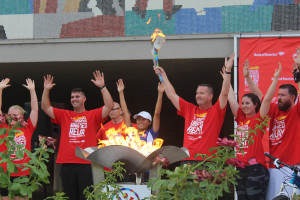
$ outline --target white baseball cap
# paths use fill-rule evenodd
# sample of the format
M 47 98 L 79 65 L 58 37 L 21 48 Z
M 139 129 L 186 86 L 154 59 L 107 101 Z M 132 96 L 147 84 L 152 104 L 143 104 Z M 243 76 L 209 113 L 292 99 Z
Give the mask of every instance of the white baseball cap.
M 133 118 L 136 119 L 137 119 L 138 116 L 140 116 L 144 118 L 150 120 L 148 121 L 152 122 L 152 118 L 150 114 L 149 113 L 145 111 L 141 111 L 140 113 L 134 115 Z

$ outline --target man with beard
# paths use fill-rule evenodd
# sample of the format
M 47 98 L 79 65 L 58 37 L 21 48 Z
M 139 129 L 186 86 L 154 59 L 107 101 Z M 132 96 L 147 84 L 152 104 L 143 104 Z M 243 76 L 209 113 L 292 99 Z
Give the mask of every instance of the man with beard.
M 293 85 L 289 84 L 284 84 L 279 87 L 278 94 L 278 105 L 275 103 L 271 104 L 270 109 L 269 115 L 271 119 L 270 122 L 270 130 L 269 128 L 270 136 L 269 135 L 270 142 L 270 154 L 275 157 L 278 158 L 285 163 L 292 165 L 300 164 L 300 156 L 298 155 L 300 148 L 299 144 L 300 136 L 299 132 L 300 128 L 300 106 L 299 102 L 296 102 L 297 98 L 297 89 Z M 280 171 L 274 168 L 274 165 L 270 165 L 269 171 L 270 175 L 269 186 L 267 193 L 267 199 L 273 199 L 278 193 L 281 183 L 285 180 L 286 175 Z M 297 53 L 294 59 L 295 64 L 293 65 L 294 71 L 295 81 L 298 85 L 298 90 L 300 87 L 300 74 L 299 70 L 300 62 L 300 50 L 298 47 Z M 290 194 L 292 193 L 292 188 L 285 188 L 287 189 Z M 286 170 L 292 173 L 287 167 Z

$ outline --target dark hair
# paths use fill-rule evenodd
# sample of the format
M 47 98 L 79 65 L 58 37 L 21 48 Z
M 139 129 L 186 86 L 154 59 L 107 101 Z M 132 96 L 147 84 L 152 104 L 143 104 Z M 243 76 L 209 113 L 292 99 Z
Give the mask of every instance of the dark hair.
M 81 93 L 86 97 L 85 93 L 84 92 L 81 88 L 75 88 L 71 90 L 71 95 L 73 93 L 80 92 Z
M 212 85 L 205 83 L 201 84 L 198 84 L 198 87 L 196 88 L 201 87 L 207 87 L 209 91 L 213 96 L 214 94 L 214 93 Z
M 261 106 L 261 102 L 258 97 L 258 96 L 252 93 L 247 93 L 245 94 L 244 94 L 242 98 L 245 97 L 246 97 L 250 98 L 253 104 L 256 105 L 255 112 L 258 113 Z
M 289 84 L 282 84 L 284 85 L 280 85 L 279 89 L 288 89 L 288 91 L 289 95 L 294 96 L 295 96 L 294 103 L 296 101 L 297 95 L 298 95 L 297 90 L 293 85 Z

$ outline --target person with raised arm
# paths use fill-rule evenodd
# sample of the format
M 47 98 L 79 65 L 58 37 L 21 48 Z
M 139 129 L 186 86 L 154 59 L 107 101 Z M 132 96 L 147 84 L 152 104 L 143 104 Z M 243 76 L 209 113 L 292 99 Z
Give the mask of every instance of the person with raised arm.
M 245 168 L 237 168 L 239 171 L 236 188 L 238 199 L 253 199 L 264 200 L 266 195 L 267 188 L 269 180 L 269 174 L 266 166 L 263 146 L 262 143 L 262 139 L 265 133 L 260 129 L 256 127 L 261 123 L 268 112 L 275 90 L 281 70 L 281 65 L 279 62 L 279 69 L 275 70 L 273 81 L 262 103 L 260 102 L 260 98 L 256 95 L 252 93 L 248 93 L 244 94 L 241 100 L 241 108 L 237 102 L 232 86 L 230 89 L 228 100 L 237 125 L 236 138 L 238 142 L 238 147 L 236 147 L 236 151 L 237 159 L 243 162 Z M 255 90 L 257 94 L 262 94 L 255 84 L 250 87 Z M 249 63 L 247 59 L 244 64 L 244 68 L 249 68 Z M 222 74 L 224 78 L 224 68 Z M 247 69 L 242 70 L 247 72 Z M 247 73 L 246 73 L 243 74 L 247 76 Z M 256 132 L 252 131 L 256 129 Z
M 26 79 L 26 84 L 23 84 L 24 87 L 29 90 L 30 94 L 31 102 L 31 111 L 28 120 L 24 123 L 20 124 L 24 127 L 20 128 L 16 128 L 17 130 L 15 134 L 14 140 L 16 145 L 23 145 L 22 149 L 26 149 L 31 152 L 31 140 L 32 136 L 37 124 L 38 118 L 38 102 L 36 93 L 35 89 L 35 85 L 34 81 L 29 78 Z M 25 111 L 20 105 L 14 105 L 9 108 L 8 113 L 8 117 L 11 118 L 10 124 L 2 123 L 1 126 L 2 128 L 6 128 L 10 126 L 14 126 L 19 121 L 24 121 L 24 117 Z M 10 86 L 9 83 L 10 79 L 6 78 L 0 82 L 0 112 L 2 115 L 2 93 L 4 89 Z M 29 162 L 29 157 L 25 152 L 23 159 L 18 159 L 15 154 L 11 154 L 11 158 L 15 164 L 20 164 L 22 165 Z M 17 167 L 18 171 L 17 173 L 12 173 L 11 175 L 12 179 L 22 176 L 26 176 L 30 175 L 30 169 L 23 170 L 23 168 Z M 1 188 L 1 195 L 4 200 L 8 199 L 8 192 L 7 188 Z M 7 150 L 6 144 L 3 142 L 0 146 L 0 152 L 3 152 Z M 0 165 L 6 172 L 7 167 L 5 162 Z M 0 136 L 2 138 L 8 136 L 7 135 Z M 20 199 L 22 198 L 17 198 Z
M 162 101 L 164 90 L 163 83 L 158 83 L 158 95 L 154 113 L 153 118 L 153 123 L 152 123 L 152 119 L 151 114 L 145 111 L 142 111 L 134 116 L 133 118 L 136 119 L 136 127 L 138 130 L 138 132 L 143 132 L 141 139 L 147 142 L 151 142 L 158 137 L 160 126 L 160 116 L 162 105 Z M 130 116 L 125 99 L 124 92 L 125 86 L 122 79 L 119 79 L 117 83 L 121 107 L 125 124 L 128 127 L 132 126 L 131 119 L 130 121 Z
M 63 189 L 67 196 L 70 200 L 85 199 L 83 193 L 84 189 L 88 186 L 92 185 L 93 183 L 91 163 L 75 156 L 75 149 L 77 146 L 83 149 L 93 146 L 97 146 L 96 139 L 96 133 L 100 126 L 100 125 L 109 114 L 113 107 L 113 101 L 111 96 L 105 85 L 104 74 L 97 70 L 93 73 L 94 77 L 91 81 L 99 88 L 102 94 L 104 103 L 103 107 L 87 111 L 85 105 L 86 98 L 85 94 L 81 88 L 76 88 L 71 91 L 71 102 L 73 110 L 58 109 L 51 106 L 49 94 L 51 89 L 56 85 L 53 81 L 53 76 L 49 75 L 44 77 L 44 90 L 42 96 L 42 110 L 51 118 L 53 122 L 61 126 L 60 144 L 56 163 L 61 164 L 61 174 Z
M 243 74 L 245 78 L 249 88 L 251 92 L 252 93 L 258 97 L 261 102 L 263 95 L 261 91 L 257 86 L 251 77 L 250 74 L 249 60 L 247 59 L 246 59 L 243 66 Z
M 300 108 L 299 97 L 297 101 L 298 92 L 296 88 L 291 84 L 284 84 L 279 86 L 278 93 L 278 103 L 271 103 L 270 110 L 268 114 L 271 119 L 270 122 L 269 134 L 270 144 L 270 154 L 274 157 L 278 158 L 283 162 L 289 165 L 300 165 L 300 158 L 297 153 L 300 152 L 300 144 L 299 146 L 300 136 L 299 132 L 300 128 Z M 285 180 L 286 175 L 281 172 L 280 170 L 276 169 L 274 165 L 270 165 L 269 171 L 270 175 L 270 179 L 266 199 L 269 200 L 273 199 L 278 193 L 282 182 Z M 300 74 L 299 70 L 300 64 L 300 46 L 296 50 L 296 56 L 293 57 L 294 61 L 293 68 L 293 72 L 295 83 L 297 83 L 298 89 L 300 89 Z M 292 188 L 286 188 L 286 191 L 290 194 L 292 194 Z M 285 170 L 292 173 L 290 169 L 284 167 Z
M 255 83 L 251 77 L 250 74 L 249 60 L 247 59 L 246 59 L 243 66 L 243 74 L 250 90 L 252 94 L 256 95 L 259 99 L 261 101 L 262 101 L 263 95 L 261 91 Z M 264 152 L 269 152 L 269 132 L 266 132 L 263 136 L 262 140 L 262 144 L 263 146 Z M 268 168 L 269 164 L 268 163 L 269 159 L 270 158 L 266 158 L 267 166 Z
M 108 139 L 106 135 L 106 131 L 107 131 L 112 128 L 113 128 L 116 130 L 123 127 L 124 126 L 124 122 L 121 108 L 120 104 L 116 102 L 114 102 L 114 104 L 113 108 L 109 114 L 109 116 L 111 120 L 106 123 L 103 126 L 101 123 L 101 127 L 98 131 L 96 135 L 96 140 L 98 144 L 99 140 L 106 140 Z
M 199 84 L 196 91 L 196 96 L 197 106 L 184 100 L 185 99 L 180 98 L 171 84 L 163 68 L 159 67 L 154 68 L 156 75 L 161 74 L 164 81 L 165 93 L 177 110 L 177 114 L 185 118 L 184 137 L 183 146 L 189 150 L 190 156 L 182 163 L 204 160 L 200 157 L 194 158 L 196 153 L 211 155 L 210 148 L 217 146 L 218 137 L 224 121 L 229 90 L 231 77 L 231 71 L 233 64 L 234 54 L 233 52 L 229 59 L 225 58 L 225 73 L 221 91 L 218 100 L 214 105 L 212 104 L 213 92 L 213 88 L 208 84 Z

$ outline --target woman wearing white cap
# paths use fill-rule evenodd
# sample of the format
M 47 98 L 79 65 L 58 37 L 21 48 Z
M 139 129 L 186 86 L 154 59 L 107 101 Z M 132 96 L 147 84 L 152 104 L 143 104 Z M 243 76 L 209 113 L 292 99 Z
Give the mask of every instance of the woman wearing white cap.
M 160 115 L 162 104 L 162 99 L 164 91 L 164 87 L 159 82 L 158 87 L 158 96 L 156 105 L 153 120 L 153 124 L 151 115 L 147 112 L 146 111 L 142 111 L 134 116 L 133 118 L 136 119 L 136 128 L 137 128 L 139 132 L 144 132 L 144 133 L 141 137 L 141 139 L 147 142 L 153 142 L 153 139 L 157 138 L 158 134 L 159 134 L 160 122 Z M 120 98 L 120 102 L 123 115 L 124 121 L 127 127 L 130 127 L 132 124 L 130 120 L 130 117 L 126 103 L 124 93 L 125 86 L 122 79 L 119 79 L 117 83 L 118 90 Z M 152 122 L 152 127 L 150 126 L 151 124 Z

